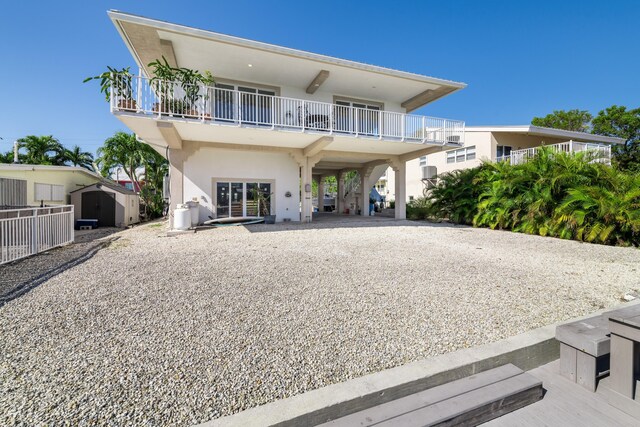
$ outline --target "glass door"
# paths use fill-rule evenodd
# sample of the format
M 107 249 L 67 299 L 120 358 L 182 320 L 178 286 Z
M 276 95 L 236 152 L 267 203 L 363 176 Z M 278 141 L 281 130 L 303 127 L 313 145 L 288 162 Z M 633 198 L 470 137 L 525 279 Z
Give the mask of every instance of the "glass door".
M 268 183 L 244 182 L 216 182 L 216 208 L 217 218 L 235 217 L 258 216 L 270 215 L 271 211 L 271 203 L 270 199 L 272 184 Z
M 376 136 L 379 134 L 379 115 L 380 107 L 375 105 L 358 102 L 343 101 L 337 100 L 335 110 L 335 130 L 345 132 Z

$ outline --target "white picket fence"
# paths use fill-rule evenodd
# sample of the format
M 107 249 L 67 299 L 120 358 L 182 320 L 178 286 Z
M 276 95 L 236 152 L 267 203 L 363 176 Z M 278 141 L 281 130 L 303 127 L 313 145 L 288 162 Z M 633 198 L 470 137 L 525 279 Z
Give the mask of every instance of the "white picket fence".
M 74 205 L 62 205 L 60 206 L 39 208 L 35 207 L 16 209 L 0 210 L 0 265 L 23 258 L 61 246 L 73 243 L 74 239 Z

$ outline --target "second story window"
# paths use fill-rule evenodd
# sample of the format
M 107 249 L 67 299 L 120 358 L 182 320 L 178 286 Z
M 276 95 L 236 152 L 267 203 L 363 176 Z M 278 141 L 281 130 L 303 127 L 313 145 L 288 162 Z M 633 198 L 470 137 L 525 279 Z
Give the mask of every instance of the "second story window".
M 476 146 L 471 146 L 455 150 L 450 150 L 446 152 L 446 161 L 448 164 L 455 163 L 460 163 L 466 161 L 472 160 L 476 158 Z
M 512 147 L 510 146 L 502 145 L 498 145 L 497 148 L 496 155 L 496 159 L 499 160 L 509 157 L 511 155 Z

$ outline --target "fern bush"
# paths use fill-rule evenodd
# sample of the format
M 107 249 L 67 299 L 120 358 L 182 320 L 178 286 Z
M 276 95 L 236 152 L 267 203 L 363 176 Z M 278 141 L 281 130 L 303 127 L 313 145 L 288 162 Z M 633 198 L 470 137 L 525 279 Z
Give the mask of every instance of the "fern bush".
M 437 218 L 448 218 L 451 222 L 495 229 L 503 229 L 532 234 L 606 244 L 640 246 L 640 174 L 625 172 L 594 161 L 593 154 L 588 152 L 570 154 L 554 152 L 550 149 L 541 149 L 533 159 L 521 165 L 511 165 L 507 163 L 486 163 L 476 168 L 444 174 L 435 188 L 431 190 L 426 204 L 429 216 Z

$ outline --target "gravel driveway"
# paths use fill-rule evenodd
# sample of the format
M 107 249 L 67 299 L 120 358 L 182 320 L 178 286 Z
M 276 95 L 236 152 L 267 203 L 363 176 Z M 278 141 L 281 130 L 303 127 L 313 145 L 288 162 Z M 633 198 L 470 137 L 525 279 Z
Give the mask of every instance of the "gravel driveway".
M 337 382 L 461 348 L 482 344 L 619 303 L 623 294 L 640 289 L 640 251 L 633 248 L 615 248 L 498 231 L 404 221 L 349 221 L 302 225 L 262 225 L 216 229 L 168 238 L 160 227 L 144 226 L 118 233 L 119 239 L 86 261 L 67 270 L 0 308 L 0 425 L 60 424 L 65 420 L 74 425 L 186 425 L 201 422 Z

